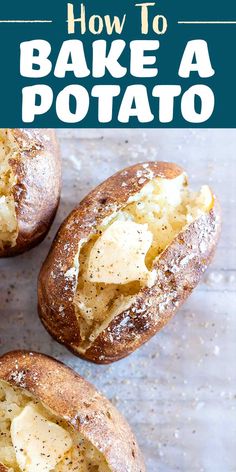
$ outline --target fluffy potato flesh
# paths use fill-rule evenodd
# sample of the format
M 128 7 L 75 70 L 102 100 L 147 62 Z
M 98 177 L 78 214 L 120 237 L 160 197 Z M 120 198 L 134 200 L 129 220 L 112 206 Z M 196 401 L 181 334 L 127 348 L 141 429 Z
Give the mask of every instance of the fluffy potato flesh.
M 198 193 L 189 191 L 186 175 L 182 174 L 177 178 L 170 180 L 159 178 L 154 179 L 144 186 L 141 192 L 129 199 L 127 205 L 114 215 L 99 228 L 80 249 L 78 256 L 79 271 L 76 295 L 74 299 L 74 304 L 81 329 L 82 341 L 81 351 L 86 350 L 115 316 L 130 307 L 134 296 L 144 287 L 150 287 L 156 283 L 156 273 L 153 269 L 154 262 L 181 231 L 188 225 L 204 213 L 209 211 L 213 205 L 213 196 L 208 186 L 203 186 Z
M 67 423 L 56 416 L 32 396 L 21 389 L 12 387 L 8 383 L 0 381 L 0 463 L 7 467 L 10 472 L 108 472 L 111 471 L 101 453 L 88 441 L 80 434 L 72 430 Z
M 16 179 L 10 165 L 9 160 L 17 150 L 17 146 L 12 137 L 9 129 L 0 129 L 0 249 L 4 249 L 5 246 L 15 247 L 18 233 L 18 228 L 16 214 L 15 203 L 13 194 L 13 190 L 16 183 Z

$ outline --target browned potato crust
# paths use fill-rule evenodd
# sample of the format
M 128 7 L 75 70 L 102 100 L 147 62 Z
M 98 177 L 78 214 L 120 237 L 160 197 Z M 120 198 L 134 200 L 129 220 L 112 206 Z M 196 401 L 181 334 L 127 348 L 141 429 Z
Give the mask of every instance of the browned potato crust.
M 73 301 L 77 284 L 76 276 L 72 277 L 65 276 L 73 266 L 78 250 L 78 243 L 87 239 L 94 229 L 100 226 L 104 218 L 123 208 L 131 197 L 137 194 L 152 179 L 158 178 L 173 179 L 183 174 L 183 170 L 175 164 L 159 162 L 152 162 L 144 164 L 139 164 L 119 172 L 100 185 L 88 195 L 68 217 L 62 225 L 59 231 L 48 256 L 40 272 L 38 289 L 39 301 L 39 314 L 43 323 L 52 336 L 76 354 L 91 361 L 98 363 L 108 363 L 116 361 L 131 353 L 148 340 L 164 326 L 173 316 L 198 283 L 203 273 L 206 269 L 214 253 L 220 230 L 220 210 L 215 198 L 211 209 L 184 228 L 154 262 L 154 268 L 158 274 L 157 282 L 151 288 L 145 287 L 140 290 L 131 306 L 118 314 L 100 334 L 85 352 L 80 351 L 81 340 L 80 325 L 77 318 Z
M 0 358 L 0 380 L 10 383 L 14 387 L 18 387 L 30 393 L 56 415 L 65 420 L 72 429 L 80 433 L 104 455 L 111 472 L 145 472 L 144 462 L 134 436 L 128 424 L 115 407 L 88 382 L 63 364 L 42 354 L 19 351 L 8 353 Z
M 4 466 L 5 465 L 0 464 L 0 472 L 7 472 L 8 469 Z
M 32 129 L 14 129 L 12 130 L 1 130 L 4 132 L 10 132 L 11 140 L 17 147 L 18 151 L 9 157 L 9 164 L 15 180 L 12 192 L 14 199 L 18 234 L 14 245 L 6 244 L 1 248 L 0 244 L 0 257 L 4 257 L 13 256 L 22 253 L 40 243 L 44 238 L 49 230 L 56 213 L 60 198 L 61 178 L 61 168 L 59 148 L 55 132 L 49 129 L 42 130 Z

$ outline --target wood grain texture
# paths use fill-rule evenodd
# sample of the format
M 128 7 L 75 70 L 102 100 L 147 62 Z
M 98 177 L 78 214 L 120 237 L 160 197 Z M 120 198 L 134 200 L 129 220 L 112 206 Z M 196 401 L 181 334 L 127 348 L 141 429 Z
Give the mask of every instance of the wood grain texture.
M 235 449 L 234 445 L 236 417 L 235 398 L 236 318 L 235 314 L 236 296 L 236 221 L 235 211 L 236 199 L 236 160 L 235 156 L 236 130 L 64 130 L 58 131 L 61 144 L 63 167 L 63 181 L 62 198 L 56 220 L 48 237 L 40 246 L 19 258 L 0 261 L 0 353 L 14 349 L 23 348 L 40 351 L 58 358 L 71 366 L 93 383 L 118 406 L 132 426 L 145 457 L 148 472 L 235 472 Z M 214 261 L 201 283 L 169 325 L 133 355 L 111 366 L 94 366 L 75 357 L 64 348 L 50 338 L 38 319 L 36 289 L 38 272 L 61 222 L 81 199 L 93 188 L 115 172 L 127 166 L 148 160 L 160 160 L 173 161 L 185 168 L 196 190 L 203 182 L 213 187 L 221 203 L 223 218 L 223 231 Z

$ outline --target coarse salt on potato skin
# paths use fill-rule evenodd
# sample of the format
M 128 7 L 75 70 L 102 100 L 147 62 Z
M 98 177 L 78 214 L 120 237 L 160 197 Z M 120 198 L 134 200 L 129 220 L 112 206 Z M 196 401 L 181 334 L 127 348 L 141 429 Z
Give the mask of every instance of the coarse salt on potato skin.
M 15 181 L 11 192 L 15 207 L 15 215 L 17 227 L 15 241 L 0 245 L 0 257 L 6 257 L 18 255 L 30 249 L 40 243 L 45 237 L 50 228 L 56 213 L 60 199 L 61 181 L 61 167 L 59 147 L 55 131 L 48 129 L 43 130 L 33 129 L 4 129 L 2 133 L 9 133 L 9 139 L 13 145 L 14 151 L 9 158 L 9 165 Z
M 8 383 L 15 388 L 21 389 L 22 393 L 28 393 L 57 417 L 67 423 L 71 430 L 79 433 L 87 441 L 92 444 L 105 459 L 109 472 L 145 472 L 145 467 L 142 456 L 134 436 L 127 422 L 113 405 L 88 382 L 72 370 L 60 362 L 42 354 L 24 351 L 14 351 L 0 357 L 0 380 Z
M 126 206 L 129 200 L 141 191 L 153 179 L 160 178 L 169 180 L 175 179 L 184 174 L 183 169 L 174 164 L 159 162 L 151 162 L 133 166 L 119 172 L 100 185 L 88 195 L 68 217 L 62 225 L 58 233 L 47 258 L 40 272 L 38 289 L 39 301 L 39 315 L 45 327 L 53 337 L 77 355 L 90 361 L 103 364 L 114 362 L 130 354 L 147 341 L 167 323 L 196 286 L 211 260 L 220 234 L 221 218 L 219 206 L 213 194 L 212 207 L 189 224 L 185 226 L 154 262 L 152 267 L 157 271 L 158 277 L 153 287 L 144 287 L 136 294 L 132 305 L 117 314 L 85 351 L 81 350 L 82 339 L 81 334 L 81 328 L 76 312 L 74 301 L 77 285 L 77 274 L 75 268 L 75 264 L 79 243 L 87 240 L 96 229 L 101 226 L 103 221 Z

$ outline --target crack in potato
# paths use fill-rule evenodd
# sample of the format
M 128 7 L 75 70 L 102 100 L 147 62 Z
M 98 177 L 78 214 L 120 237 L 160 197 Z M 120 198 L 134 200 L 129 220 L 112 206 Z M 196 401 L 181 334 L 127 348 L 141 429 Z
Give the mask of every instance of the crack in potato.
M 6 129 L 0 129 L 0 250 L 6 247 L 15 247 L 18 234 L 18 228 L 15 203 L 13 193 L 14 187 L 16 184 L 16 178 L 9 162 L 10 158 L 17 152 L 16 144 L 12 138 L 10 130 Z
M 121 209 L 108 224 L 97 229 L 96 233 L 90 236 L 89 240 L 83 245 L 79 253 L 78 280 L 74 304 L 79 324 L 82 341 L 80 351 L 85 352 L 92 344 L 97 337 L 117 315 L 130 307 L 134 297 L 142 288 L 154 285 L 156 281 L 156 276 L 153 266 L 154 262 L 181 231 L 213 206 L 213 196 L 208 186 L 203 186 L 198 193 L 189 191 L 186 174 L 183 174 L 174 179 L 156 178 L 144 186 L 142 190 L 128 201 L 126 206 Z M 139 225 L 145 225 L 152 234 L 152 245 L 144 256 L 149 278 L 136 280 L 129 283 L 97 283 L 90 280 L 88 275 L 91 271 L 91 256 L 98 241 L 105 237 L 107 228 L 118 221 L 123 222 L 133 222 Z M 99 260 L 103 262 L 102 267 L 104 272 L 107 265 L 106 254 L 112 252 L 106 251 L 105 244 L 99 245 L 99 253 L 103 247 L 103 255 L 99 254 Z M 122 251 L 122 245 L 118 241 L 116 259 L 118 261 L 119 251 Z M 132 261 L 127 259 L 126 264 L 136 265 L 136 261 L 134 257 Z M 114 250 L 115 233 L 112 242 Z M 98 266 L 94 261 L 94 267 L 99 270 Z M 117 262 L 113 269 L 117 271 Z M 109 267 L 111 277 L 111 271 L 112 263 Z M 122 244 L 126 244 L 125 237 Z M 123 254 L 120 252 L 120 259 Z
M 66 453 L 62 459 L 51 472 L 110 472 L 110 469 L 103 455 L 87 440 L 78 432 L 73 430 L 66 422 L 56 416 L 40 402 L 26 391 L 19 388 L 14 388 L 6 382 L 0 381 L 0 463 L 7 467 L 8 472 L 22 472 L 27 469 L 21 469 L 17 462 L 15 449 L 12 441 L 11 430 L 11 425 L 14 419 L 18 417 L 27 405 L 34 405 L 40 415 L 47 420 L 60 426 L 71 435 L 72 442 L 72 448 Z M 44 468 L 39 471 L 49 472 L 49 470 Z

